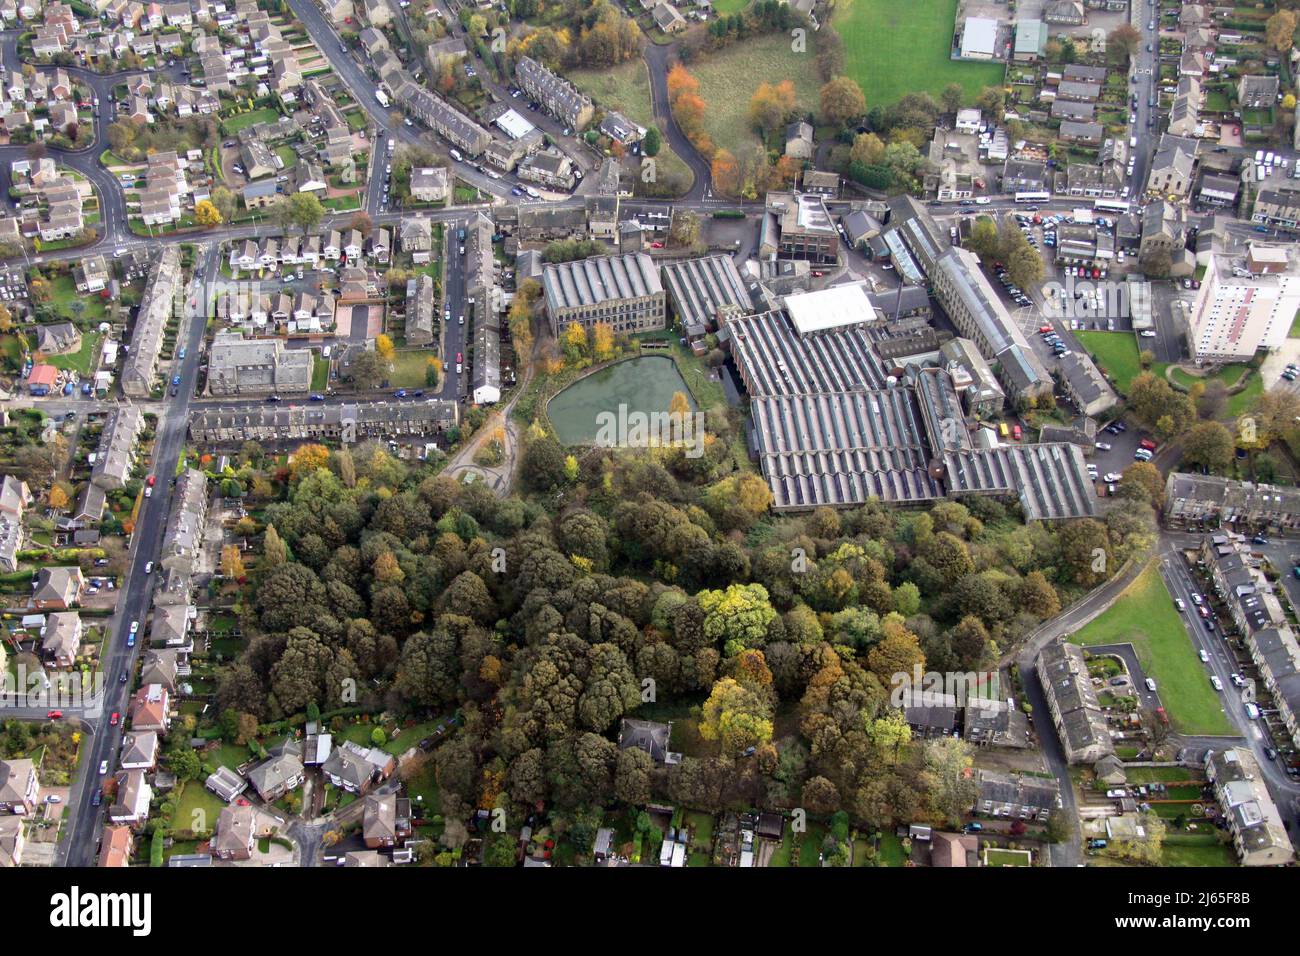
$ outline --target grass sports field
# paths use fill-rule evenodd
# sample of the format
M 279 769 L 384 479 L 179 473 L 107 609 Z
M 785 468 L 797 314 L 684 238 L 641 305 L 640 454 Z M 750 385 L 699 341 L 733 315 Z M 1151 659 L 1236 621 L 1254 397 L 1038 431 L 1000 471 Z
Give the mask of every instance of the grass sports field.
M 1157 681 L 1160 697 L 1175 729 L 1182 733 L 1204 735 L 1231 734 L 1233 729 L 1222 709 L 1219 696 L 1210 685 L 1206 668 L 1200 661 L 1162 578 L 1158 562 L 1152 561 L 1107 611 L 1067 639 L 1083 646 L 1118 643 L 1132 643 L 1144 670 Z
M 831 23 L 843 40 L 846 73 L 860 84 L 869 106 L 892 104 L 907 93 L 926 91 L 937 97 L 949 83 L 957 82 L 964 88 L 969 101 L 986 87 L 1003 83 L 1004 71 L 1002 64 L 959 62 L 948 58 L 954 32 L 957 0 L 838 0 Z

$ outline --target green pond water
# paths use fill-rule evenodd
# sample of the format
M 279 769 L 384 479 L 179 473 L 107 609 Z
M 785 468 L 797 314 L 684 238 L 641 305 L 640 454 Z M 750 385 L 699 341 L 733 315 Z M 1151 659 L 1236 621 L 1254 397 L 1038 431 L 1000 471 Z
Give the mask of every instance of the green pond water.
M 594 442 L 600 429 L 601 413 L 618 414 L 621 404 L 631 413 L 638 412 L 648 414 L 668 411 L 674 393 L 680 391 L 690 397 L 689 390 L 671 358 L 664 356 L 645 356 L 616 364 L 587 376 L 566 388 L 549 401 L 547 412 L 560 442 L 565 445 L 589 444 Z

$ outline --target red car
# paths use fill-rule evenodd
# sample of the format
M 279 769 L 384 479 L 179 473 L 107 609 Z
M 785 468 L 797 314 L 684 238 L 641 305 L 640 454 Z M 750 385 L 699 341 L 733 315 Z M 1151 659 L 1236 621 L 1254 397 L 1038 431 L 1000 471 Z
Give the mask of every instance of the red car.
M 457 363 L 461 363 L 463 359 L 462 358 L 462 354 L 461 352 L 457 352 L 456 357 L 456 361 Z
M 154 487 L 156 480 L 156 476 L 152 474 L 148 476 L 146 484 L 150 487 Z
M 110 719 L 110 726 L 115 726 L 119 723 L 120 717 L 120 712 L 112 712 Z
M 1152 440 L 1148 438 L 1144 438 L 1139 442 L 1139 446 L 1150 451 L 1154 451 L 1156 447 L 1156 443 Z
M 664 248 L 664 243 L 660 241 L 655 241 L 651 243 L 651 248 L 660 249 Z
M 1012 432 L 1013 438 L 1016 442 L 1022 440 L 1022 428 L 1018 425 L 1012 425 Z
M 63 712 L 60 710 L 51 710 L 47 712 L 47 719 L 53 720 L 56 719 L 61 719 L 63 716 Z
M 1039 328 L 1039 334 L 1047 334 L 1053 332 L 1053 327 L 1049 325 L 1044 325 Z

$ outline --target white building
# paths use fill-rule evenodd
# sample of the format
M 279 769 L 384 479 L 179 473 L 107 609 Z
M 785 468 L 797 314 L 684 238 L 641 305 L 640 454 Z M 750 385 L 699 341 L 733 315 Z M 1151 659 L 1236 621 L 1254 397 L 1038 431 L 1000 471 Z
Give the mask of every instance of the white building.
M 1274 349 L 1282 344 L 1300 307 L 1300 267 L 1294 247 L 1252 244 L 1244 256 L 1212 253 L 1189 316 L 1190 341 L 1197 361 L 1248 361 L 1259 349 Z

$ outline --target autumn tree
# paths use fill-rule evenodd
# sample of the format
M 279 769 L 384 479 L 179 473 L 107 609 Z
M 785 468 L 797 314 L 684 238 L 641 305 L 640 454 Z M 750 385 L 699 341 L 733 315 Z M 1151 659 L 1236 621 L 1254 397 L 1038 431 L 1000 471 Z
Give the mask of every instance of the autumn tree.
M 380 333 L 375 340 L 375 350 L 381 360 L 386 363 L 390 364 L 394 361 L 396 351 L 392 338 L 386 334 Z
M 821 87 L 820 95 L 821 113 L 826 122 L 838 126 L 842 126 L 858 119 L 866 113 L 866 100 L 858 84 L 849 77 L 839 75 Z
M 199 225 L 207 227 L 214 227 L 219 225 L 223 222 L 223 218 L 215 203 L 207 199 L 198 201 L 195 206 L 195 220 Z
M 1292 48 L 1297 27 L 1297 14 L 1291 9 L 1281 9 L 1274 14 L 1265 22 L 1265 36 L 1269 47 L 1278 52 L 1284 54 Z
M 607 322 L 598 322 L 593 324 L 591 335 L 591 347 L 594 360 L 598 362 L 603 362 L 612 359 L 616 353 L 615 338 L 612 326 Z
M 1234 451 L 1233 436 L 1223 424 L 1211 421 L 1195 424 L 1182 438 L 1183 462 L 1195 466 L 1203 466 L 1217 473 L 1225 471 L 1231 463 Z
M 734 155 L 726 149 L 718 149 L 714 155 L 711 168 L 711 176 L 714 189 L 726 195 L 734 195 L 738 192 L 741 181 L 741 168 Z
M 291 479 L 297 479 L 327 466 L 330 453 L 326 446 L 316 443 L 309 443 L 301 446 L 290 456 L 289 465 Z
M 724 752 L 731 756 L 740 756 L 749 748 L 764 744 L 772 739 L 773 728 L 769 704 L 760 696 L 731 678 L 723 678 L 715 683 L 709 696 L 702 708 L 699 729 L 700 736 L 707 741 L 719 741 Z
M 263 543 L 263 555 L 261 564 L 262 570 L 271 570 L 284 565 L 288 560 L 288 547 L 278 533 L 274 525 L 268 525 L 264 534 Z
M 246 572 L 239 547 L 235 545 L 227 545 L 222 548 L 221 557 L 222 574 L 227 580 L 241 581 L 245 578 Z
M 751 98 L 749 106 L 749 115 L 751 123 L 760 129 L 764 135 L 781 126 L 794 113 L 796 102 L 796 95 L 793 81 L 787 79 L 775 83 L 761 82 Z

